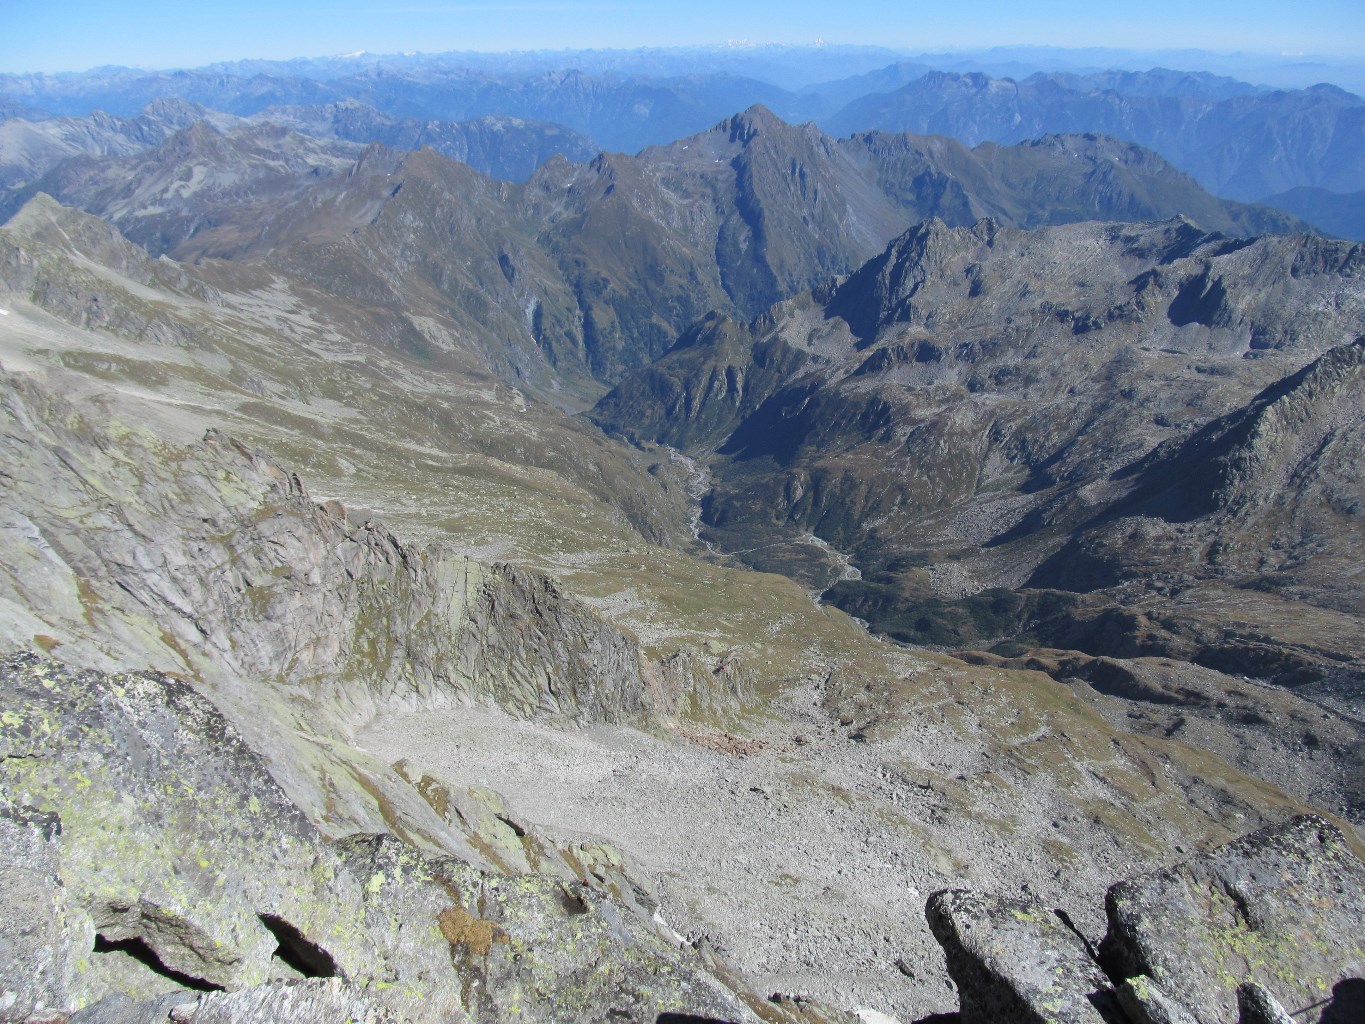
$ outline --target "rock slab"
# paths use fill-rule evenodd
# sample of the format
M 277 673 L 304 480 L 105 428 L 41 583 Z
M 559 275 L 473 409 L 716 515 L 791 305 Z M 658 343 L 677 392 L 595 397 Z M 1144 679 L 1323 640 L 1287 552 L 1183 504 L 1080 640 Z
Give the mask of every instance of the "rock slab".
M 1341 831 L 1320 816 L 1306 815 L 1255 832 L 1184 863 L 1116 884 L 1107 895 L 1109 929 L 1101 954 L 1112 973 L 1128 978 L 1146 974 L 1205 1024 L 1238 1024 L 1237 987 L 1248 981 L 1261 985 L 1299 1021 L 1324 1019 L 1334 1000 L 1334 988 L 1341 979 L 1365 978 L 1365 865 L 1350 852 Z
M 1081 939 L 1061 922 L 1054 912 L 1035 902 L 976 893 L 966 890 L 941 890 L 930 897 L 925 912 L 931 929 L 946 952 L 949 971 L 960 992 L 961 1024 L 992 1024 L 1003 1021 L 1031 1022 L 1035 1024 L 1117 1024 L 1123 1020 L 1110 982 Z

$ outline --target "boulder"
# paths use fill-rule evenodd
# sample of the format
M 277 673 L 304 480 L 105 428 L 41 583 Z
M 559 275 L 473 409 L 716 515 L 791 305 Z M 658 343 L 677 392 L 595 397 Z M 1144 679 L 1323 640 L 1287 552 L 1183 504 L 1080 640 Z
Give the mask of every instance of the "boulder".
M 1255 982 L 1245 982 L 1237 987 L 1237 1000 L 1241 1024 L 1294 1024 L 1294 1020 L 1285 1010 L 1270 991 Z
M 1120 1006 L 1135 1024 L 1197 1024 L 1192 1014 L 1163 991 L 1148 976 L 1142 975 L 1135 978 L 1126 979 L 1116 987 Z
M 959 991 L 962 1024 L 994 1024 L 1008 1020 L 1041 1024 L 1119 1024 L 1123 1020 L 1112 986 L 1082 939 L 1046 907 L 1031 901 L 982 894 L 960 889 L 935 892 L 925 906 L 930 928 L 946 953 L 949 972 Z
M 1146 974 L 1205 1024 L 1238 1024 L 1238 988 L 1244 981 L 1265 985 L 1299 1022 L 1324 1019 L 1339 979 L 1365 978 L 1365 865 L 1351 853 L 1340 830 L 1321 817 L 1306 815 L 1255 832 L 1181 864 L 1113 885 L 1107 895 L 1109 930 L 1102 946 L 1102 958 L 1114 976 L 1130 978 Z

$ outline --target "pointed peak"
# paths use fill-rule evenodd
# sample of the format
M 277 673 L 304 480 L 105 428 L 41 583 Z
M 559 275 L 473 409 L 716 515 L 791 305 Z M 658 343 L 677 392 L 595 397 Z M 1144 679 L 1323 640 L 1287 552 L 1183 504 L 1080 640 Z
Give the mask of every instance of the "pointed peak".
M 34 226 L 38 224 L 50 223 L 56 218 L 70 211 L 46 192 L 38 192 L 20 207 L 3 225 L 6 229 L 27 235 L 31 234 Z
M 395 173 L 404 166 L 408 160 L 421 154 L 424 150 L 419 150 L 414 153 L 406 153 L 393 150 L 378 142 L 370 142 L 348 171 L 348 177 L 355 177 L 359 175 L 384 174 Z
M 203 119 L 207 112 L 206 108 L 198 103 L 174 97 L 160 97 L 153 100 L 142 109 L 140 116 L 182 121 L 187 125 L 197 122 Z
M 165 144 L 167 150 L 178 156 L 183 153 L 214 152 L 219 151 L 226 141 L 225 136 L 205 120 L 199 119 L 180 129 L 168 138 Z
M 722 125 L 722 129 L 729 130 L 730 140 L 746 144 L 760 134 L 788 129 L 790 126 L 762 104 L 756 104 L 735 115 Z

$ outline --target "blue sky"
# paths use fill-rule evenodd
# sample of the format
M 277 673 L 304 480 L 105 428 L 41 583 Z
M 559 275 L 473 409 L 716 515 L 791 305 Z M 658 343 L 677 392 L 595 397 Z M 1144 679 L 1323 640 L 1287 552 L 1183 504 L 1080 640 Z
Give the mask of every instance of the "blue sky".
M 609 0 L 525 0 L 460 2 L 456 0 L 241 0 L 231 5 L 191 0 L 0 0 L 0 71 L 78 70 L 104 64 L 183 68 L 226 59 L 330 55 L 361 50 L 383 53 L 416 51 L 542 49 L 722 43 L 733 40 L 780 43 L 873 43 L 912 51 L 1022 44 L 1160 49 L 1189 48 L 1363 56 L 1365 52 L 1365 0 L 1148 0 L 1120 5 L 1072 0 L 959 0 L 953 3 L 912 0 L 826 0 L 820 3 L 729 0 L 657 0 L 651 4 Z

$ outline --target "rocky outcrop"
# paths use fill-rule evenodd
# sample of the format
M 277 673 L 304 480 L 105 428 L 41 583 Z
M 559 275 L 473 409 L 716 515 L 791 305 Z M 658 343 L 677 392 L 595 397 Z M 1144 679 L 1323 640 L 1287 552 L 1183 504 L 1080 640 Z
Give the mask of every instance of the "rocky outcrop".
M 1118 1024 L 1121 1018 L 1111 983 L 1089 952 L 1084 941 L 1048 909 L 1032 901 L 982 895 L 965 890 L 946 890 L 935 893 L 925 906 L 929 926 L 947 954 L 948 969 L 960 993 L 962 1024 L 991 1024 L 998 1021 L 1019 1021 L 1034 1024 Z
M 1238 1020 L 1236 986 L 1245 980 L 1262 984 L 1291 1012 L 1320 1007 L 1332 998 L 1333 985 L 1340 979 L 1365 977 L 1365 941 L 1359 927 L 1365 916 L 1365 866 L 1350 852 L 1340 831 L 1323 819 L 1305 815 L 1278 827 L 1261 830 L 1178 866 L 1115 885 L 1107 896 L 1109 932 L 1101 951 L 1107 961 L 1121 976 L 1149 975 L 1206 1024 L 1234 1024 Z
M 1293 1019 L 1265 987 L 1255 982 L 1246 982 L 1238 986 L 1237 993 L 1239 1024 L 1292 1024 Z
M 463 1008 L 457 986 L 451 984 L 448 948 L 430 928 L 402 926 L 387 914 L 373 912 L 400 894 L 426 903 L 433 918 L 450 897 L 419 873 L 415 857 L 407 874 L 362 874 L 324 840 L 275 783 L 262 761 L 220 713 L 182 681 L 159 674 L 109 676 L 75 671 L 30 654 L 7 659 L 0 668 L 6 710 L 0 735 L 0 778 L 13 803 L 8 831 L 32 846 L 46 832 L 54 855 L 48 864 L 66 904 L 67 939 L 52 948 L 75 962 L 64 986 L 51 986 L 50 1008 L 69 1011 L 114 994 L 140 999 L 175 989 L 237 989 L 264 983 L 281 971 L 347 978 L 378 992 L 395 1012 L 436 1020 Z M 6 980 L 24 977 L 12 961 L 0 970 Z M 29 950 L 36 936 L 16 949 Z
M 354 1024 L 402 1024 L 402 1020 L 371 995 L 340 979 L 330 978 L 288 982 L 274 982 L 234 992 L 216 992 L 190 997 L 173 995 L 135 1002 L 124 997 L 111 997 L 71 1016 L 72 1024 L 162 1024 L 167 1021 L 177 1024 L 333 1024 L 344 1021 Z
M 424 704 L 490 699 L 517 714 L 611 721 L 635 719 L 644 711 L 645 685 L 637 642 L 560 592 L 552 580 L 505 565 L 489 567 L 439 548 L 412 550 L 377 522 L 352 520 L 339 504 L 315 505 L 299 478 L 215 431 L 189 451 L 171 452 L 136 434 L 112 438 L 31 383 L 8 377 L 0 401 L 0 465 L 12 482 L 4 504 L 9 526 L 32 540 L 7 554 L 5 589 L 14 603 L 46 617 L 46 633 L 69 647 L 95 646 L 112 667 L 151 663 L 231 690 L 243 680 L 275 681 L 296 688 L 334 719 L 364 719 L 379 700 Z
M 556 873 L 500 874 L 454 857 L 428 856 L 390 834 L 354 835 L 333 844 L 325 840 L 272 778 L 268 765 L 217 710 L 183 681 L 156 672 L 118 675 L 78 672 L 34 654 L 0 661 L 0 781 L 7 798 L 0 821 L 0 891 L 13 910 L 0 925 L 0 1021 L 41 1019 L 89 1007 L 87 1019 L 165 1019 L 202 1021 L 266 1019 L 407 1021 L 618 1019 L 650 1024 L 663 1011 L 748 1020 L 741 1003 L 663 935 L 636 898 L 617 899 L 608 888 L 625 881 L 618 858 L 593 874 L 590 854 L 577 861 L 586 881 Z M 278 984 L 303 978 L 326 979 L 303 987 Z
M 1115 989 L 1122 1009 L 1135 1024 L 1197 1024 L 1194 1017 L 1180 1004 L 1164 992 L 1158 985 L 1144 974 L 1123 980 Z
M 959 988 L 964 1024 L 997 1020 L 1133 1022 L 1139 1024 L 1248 1024 L 1290 1019 L 1330 1022 L 1357 1018 L 1365 1008 L 1358 981 L 1365 973 L 1365 947 L 1359 925 L 1365 918 L 1365 865 L 1349 851 L 1342 833 L 1320 816 L 1300 816 L 1280 825 L 1268 827 L 1178 865 L 1112 886 L 1105 903 L 1110 927 L 1098 954 L 1043 906 L 952 889 L 933 894 L 925 910 L 932 929 L 947 953 L 950 971 Z
M 12 802 L 8 795 L 0 799 L 0 957 L 0 1020 L 18 1020 L 47 1017 L 66 1008 L 78 983 L 78 958 L 74 951 L 94 940 L 89 929 L 72 920 L 56 854 L 61 822 L 55 814 Z

